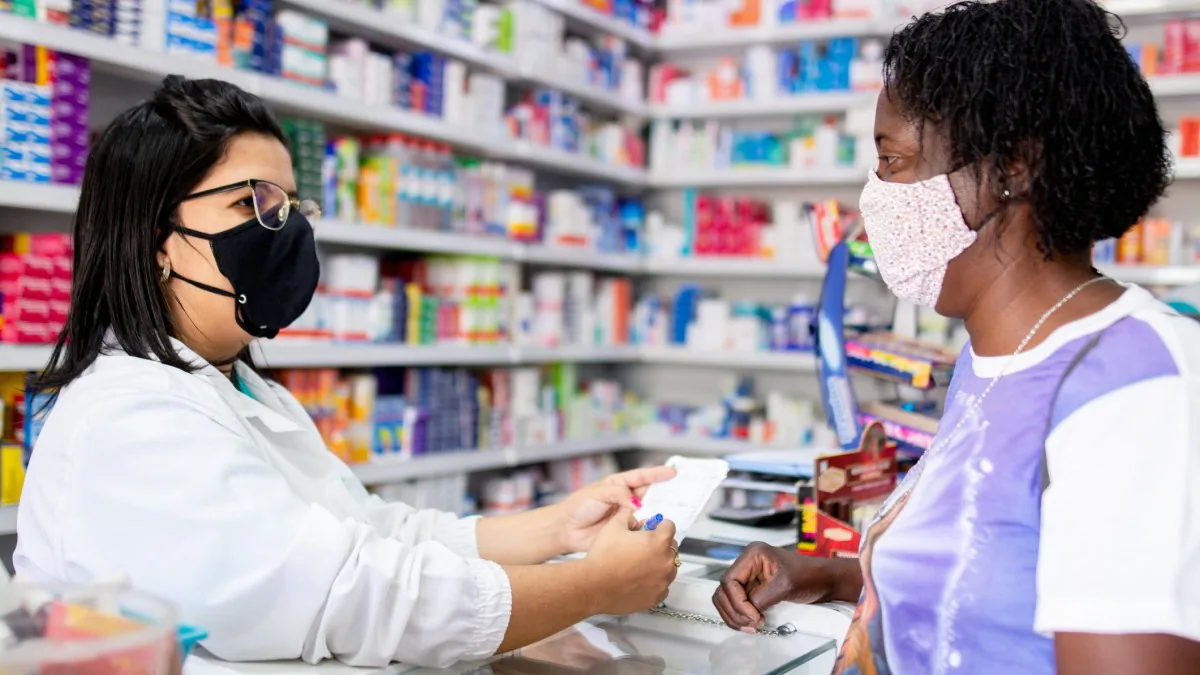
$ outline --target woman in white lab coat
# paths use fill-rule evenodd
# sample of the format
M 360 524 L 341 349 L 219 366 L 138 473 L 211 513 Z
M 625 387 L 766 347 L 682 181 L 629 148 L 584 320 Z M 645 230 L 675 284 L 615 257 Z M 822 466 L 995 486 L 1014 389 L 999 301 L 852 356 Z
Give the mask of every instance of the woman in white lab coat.
M 279 125 L 260 100 L 224 82 L 171 77 L 150 100 L 124 112 L 107 128 L 89 156 L 75 226 L 75 273 L 69 321 L 37 390 L 57 394 L 30 462 L 18 522 L 17 572 L 33 579 L 76 583 L 118 575 L 177 604 L 185 620 L 208 628 L 207 650 L 229 660 L 338 658 L 350 664 L 375 665 L 396 661 L 439 667 L 527 645 L 593 614 L 630 613 L 663 601 L 677 565 L 672 525 L 648 533 L 631 527 L 629 512 L 645 485 L 671 477 L 669 468 L 625 473 L 579 491 L 559 505 L 509 517 L 468 519 L 381 502 L 325 448 L 311 420 L 286 390 L 258 376 L 246 357 L 252 338 L 270 338 L 300 315 L 314 295 L 319 272 L 310 218 L 318 214 L 313 203 L 296 200 L 293 168 Z M 587 551 L 583 561 L 537 565 L 561 554 Z

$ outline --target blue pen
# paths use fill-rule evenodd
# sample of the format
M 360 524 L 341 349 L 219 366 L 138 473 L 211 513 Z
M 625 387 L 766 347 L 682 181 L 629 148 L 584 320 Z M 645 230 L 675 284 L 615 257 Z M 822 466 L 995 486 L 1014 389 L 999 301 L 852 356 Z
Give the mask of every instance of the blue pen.
M 652 531 L 656 530 L 657 526 L 662 522 L 663 518 L 662 514 L 657 514 L 653 517 L 649 518 L 645 521 L 643 529 L 647 531 Z

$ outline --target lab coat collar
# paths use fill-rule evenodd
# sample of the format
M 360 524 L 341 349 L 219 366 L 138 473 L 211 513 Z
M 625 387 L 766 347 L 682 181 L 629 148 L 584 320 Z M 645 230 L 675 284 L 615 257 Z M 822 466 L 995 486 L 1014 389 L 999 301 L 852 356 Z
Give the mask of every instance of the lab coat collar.
M 208 382 L 236 412 L 245 418 L 256 418 L 271 432 L 300 431 L 303 427 L 287 413 L 279 397 L 267 382 L 250 367 L 239 361 L 234 364 L 237 376 L 252 393 L 253 397 L 247 396 L 238 390 L 229 378 L 217 368 L 177 339 L 171 337 L 170 342 L 181 360 L 192 365 L 194 370 L 191 374 Z M 106 353 L 126 354 L 111 332 L 105 339 Z M 152 352 L 148 358 L 158 361 Z

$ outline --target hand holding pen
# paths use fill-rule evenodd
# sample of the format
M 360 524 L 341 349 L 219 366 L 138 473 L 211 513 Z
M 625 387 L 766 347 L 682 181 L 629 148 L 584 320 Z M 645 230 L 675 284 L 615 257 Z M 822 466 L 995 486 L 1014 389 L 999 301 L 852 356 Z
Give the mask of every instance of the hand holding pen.
M 584 561 L 593 567 L 596 574 L 604 576 L 606 592 L 598 600 L 595 614 L 627 614 L 650 609 L 658 605 L 666 598 L 669 585 L 675 579 L 677 554 L 674 538 L 676 532 L 674 523 L 658 515 L 641 524 L 634 517 L 631 509 L 621 509 L 599 532 Z

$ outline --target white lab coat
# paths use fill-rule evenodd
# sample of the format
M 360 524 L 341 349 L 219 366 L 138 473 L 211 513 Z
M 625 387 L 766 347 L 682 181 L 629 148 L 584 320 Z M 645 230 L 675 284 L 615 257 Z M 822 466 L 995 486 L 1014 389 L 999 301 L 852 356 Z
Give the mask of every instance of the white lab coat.
M 312 662 L 333 656 L 353 665 L 382 665 L 392 661 L 439 667 L 492 655 L 502 642 L 511 612 L 511 586 L 499 565 L 478 558 L 474 520 L 387 503 L 368 494 L 352 472 L 327 450 L 310 418 L 287 391 L 239 365 L 238 374 L 254 394 L 255 401 L 241 393 L 217 370 L 176 341 L 181 356 L 203 366 L 192 374 L 113 349 L 61 393 L 32 454 L 18 516 L 17 573 L 36 579 L 73 583 L 125 574 L 135 587 L 174 601 L 186 622 L 208 629 L 206 649 L 225 660 L 302 659 Z

